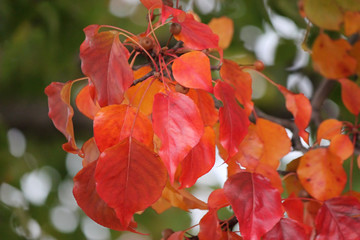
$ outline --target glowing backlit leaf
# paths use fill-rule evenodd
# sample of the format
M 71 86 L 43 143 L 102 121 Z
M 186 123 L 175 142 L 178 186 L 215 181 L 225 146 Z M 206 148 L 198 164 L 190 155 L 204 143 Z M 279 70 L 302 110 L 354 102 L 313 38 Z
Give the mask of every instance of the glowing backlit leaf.
M 310 150 L 301 158 L 299 166 L 297 172 L 299 178 L 303 186 L 310 195 L 319 200 L 326 200 L 340 195 L 343 190 L 344 189 L 347 177 L 345 172 L 342 166 L 342 162 L 340 158 L 336 155 L 332 154 L 328 149 L 324 148 L 319 148 Z
M 353 154 L 354 150 L 354 146 L 353 144 L 347 135 L 339 134 L 332 138 L 329 148 L 329 150 L 332 154 L 336 155 L 343 161 L 350 157 Z
M 198 235 L 199 239 L 200 240 L 212 239 L 213 240 L 221 240 L 222 232 L 221 227 L 219 223 L 219 221 L 216 210 L 213 210 L 213 209 L 208 211 L 203 217 L 200 221 L 199 226 L 200 224 L 200 230 Z
M 91 82 L 95 89 L 96 93 L 96 98 L 102 108 L 103 107 L 112 104 L 119 104 L 123 101 L 124 92 L 129 88 L 133 81 L 133 73 L 128 62 L 129 54 L 128 50 L 124 47 L 120 41 L 118 32 L 114 31 L 107 31 L 98 33 L 99 27 L 98 25 L 90 25 L 84 29 L 86 37 L 85 41 L 80 45 L 80 56 L 82 63 L 81 67 L 84 74 L 90 78 Z
M 82 162 L 84 167 L 88 164 L 92 162 L 97 160 L 100 154 L 100 152 L 96 144 L 94 136 L 93 138 L 91 138 L 83 144 L 82 148 L 81 149 L 82 152 L 84 157 Z
M 353 115 L 357 116 L 360 112 L 360 100 L 359 96 L 360 92 L 360 87 L 354 82 L 350 80 L 346 79 L 339 79 L 341 80 L 337 80 L 341 83 L 341 92 L 342 100 L 345 106 Z
M 225 207 L 229 205 L 228 199 L 226 197 L 224 193 L 224 189 L 215 189 L 209 196 L 208 201 L 208 205 L 209 209 L 219 209 Z
M 213 126 L 218 120 L 218 112 L 215 106 L 214 100 L 210 94 L 203 90 L 197 89 L 190 89 L 187 95 L 191 98 L 198 107 L 199 110 L 203 120 L 205 126 Z
M 113 146 L 128 137 L 131 136 L 147 146 L 152 147 L 153 139 L 153 134 L 151 122 L 147 117 L 140 113 L 134 108 L 127 105 L 113 105 L 102 108 L 97 114 L 94 119 L 94 135 L 96 143 L 100 151 L 102 152 L 106 149 Z
M 339 134 L 341 134 L 341 132 L 343 124 L 342 122 L 335 119 L 327 119 L 321 123 L 317 131 L 317 142 L 320 143 L 321 139 L 325 139 L 330 140 L 335 136 Z
M 86 85 L 78 94 L 76 98 L 76 105 L 80 112 L 90 119 L 94 119 L 94 118 L 96 114 L 100 109 L 99 105 L 95 102 L 91 95 L 90 89 L 89 85 Z
M 219 36 L 219 47 L 223 49 L 227 49 L 230 44 L 233 36 L 234 30 L 234 25 L 233 20 L 227 17 L 223 16 L 224 17 L 216 18 L 212 18 L 210 22 L 208 24 L 212 31 Z
M 286 108 L 291 112 L 295 119 L 295 123 L 299 131 L 299 136 L 302 137 L 305 142 L 309 143 L 309 133 L 305 131 L 305 129 L 308 125 L 310 121 L 311 118 L 312 108 L 310 101 L 301 93 L 299 94 L 295 94 L 291 92 L 284 87 L 280 85 L 277 85 L 280 92 L 284 95 L 286 103 Z
M 70 100 L 71 88 L 74 81 L 70 81 L 66 83 L 54 82 L 45 88 L 45 93 L 48 97 L 48 103 L 49 111 L 48 115 L 57 129 L 65 136 L 68 142 L 63 145 L 63 149 L 68 152 L 74 153 L 78 153 L 79 149 L 77 147 L 75 142 L 73 125 L 72 118 L 74 114 L 73 108 L 70 104 Z
M 351 45 L 344 39 L 332 40 L 328 35 L 324 34 L 320 34 L 316 39 L 313 45 L 312 52 L 312 56 L 314 63 L 314 68 L 320 72 L 324 76 L 331 79 L 335 79 L 347 77 L 355 73 L 356 67 L 356 61 L 353 57 L 348 54 L 351 49 Z
M 160 93 L 155 95 L 153 114 L 153 127 L 155 134 L 161 139 L 161 146 L 159 152 L 160 157 L 164 162 L 169 174 L 171 182 L 173 182 L 175 173 L 178 165 L 199 142 L 204 131 L 204 125 L 199 110 L 193 101 L 187 96 L 183 94 L 175 92 L 171 92 L 167 95 Z
M 259 174 L 246 172 L 241 172 L 229 177 L 224 186 L 224 192 L 229 201 L 238 220 L 241 234 L 245 240 L 252 239 L 260 239 L 261 236 L 273 228 L 282 217 L 284 212 L 281 203 L 281 197 L 279 192 L 271 186 L 269 181 Z
M 299 240 L 308 240 L 309 238 L 303 226 L 298 222 L 292 219 L 286 218 L 282 218 L 274 227 L 274 228 L 264 235 L 263 240 L 275 240 L 273 239 L 280 240 L 296 239 Z
M 342 240 L 351 240 L 360 239 L 360 203 L 355 197 L 341 197 L 330 199 L 324 202 L 324 203 L 318 212 L 316 219 L 317 240 L 327 240 L 331 239 Z
M 210 67 L 210 61 L 208 57 L 202 52 L 198 51 L 194 51 L 192 52 L 186 53 L 175 59 L 172 66 L 173 73 L 175 80 L 185 87 L 191 88 L 202 89 L 211 92 L 213 91 L 211 74 Z
M 96 189 L 99 195 L 109 206 L 115 210 L 117 216 L 124 227 L 128 226 L 134 213 L 144 210 L 160 198 L 167 180 L 166 170 L 160 158 L 153 152 L 136 140 L 132 138 L 128 138 L 120 143 L 102 152 L 98 161 L 95 174 L 96 185 Z

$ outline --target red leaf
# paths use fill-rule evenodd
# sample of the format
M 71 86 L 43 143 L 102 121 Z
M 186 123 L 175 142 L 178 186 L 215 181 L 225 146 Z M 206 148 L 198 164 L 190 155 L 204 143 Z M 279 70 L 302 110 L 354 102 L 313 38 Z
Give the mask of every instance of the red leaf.
M 49 111 L 48 115 L 57 129 L 65 136 L 68 142 L 63 145 L 63 149 L 68 152 L 74 153 L 78 153 L 79 150 L 75 142 L 73 125 L 72 118 L 74 114 L 73 108 L 70 104 L 70 97 L 72 84 L 75 82 L 70 81 L 66 83 L 54 82 L 45 88 L 45 93 L 48 97 L 48 101 Z
M 198 109 L 194 103 L 190 98 L 183 94 L 175 92 L 171 92 L 167 95 L 160 93 L 155 95 L 153 114 L 153 127 L 155 134 L 161 139 L 161 147 L 159 151 L 159 155 L 164 162 L 169 174 L 171 182 L 173 182 L 175 173 L 178 165 L 199 142 L 204 130 L 204 126 Z
M 264 234 L 273 228 L 278 221 L 282 218 L 284 212 L 281 203 L 281 196 L 277 189 L 273 188 L 268 180 L 259 174 L 246 172 L 240 172 L 230 177 L 225 183 L 224 188 L 224 192 L 230 203 L 239 222 L 240 227 L 240 231 L 244 239 L 245 240 L 249 239 L 253 240 L 258 239 Z
M 179 232 L 175 232 L 172 234 L 171 235 L 167 240 L 183 240 L 184 238 L 184 231 L 177 231 Z
M 359 97 L 360 91 L 360 87 L 354 82 L 347 79 L 339 79 L 341 80 L 337 80 L 341 83 L 341 92 L 342 100 L 345 106 L 353 115 L 357 116 L 360 112 L 360 101 Z
M 200 240 L 210 240 L 208 239 L 215 240 L 221 240 L 222 236 L 222 232 L 216 210 L 209 210 L 209 212 L 208 213 L 204 215 L 199 224 L 200 226 L 200 230 L 198 235 L 199 239 Z
M 190 187 L 195 184 L 197 179 L 211 170 L 215 163 L 215 134 L 213 129 L 209 127 L 205 127 L 204 133 L 199 142 L 189 153 L 181 163 L 182 171 L 179 180 L 181 184 L 181 188 L 186 188 Z
M 303 222 L 304 216 L 304 205 L 302 201 L 298 198 L 294 197 L 294 193 L 292 193 L 288 198 L 283 201 L 283 205 L 289 217 L 299 222 Z
M 94 126 L 94 133 L 95 141 L 101 153 L 108 148 L 113 146 L 130 136 L 131 136 L 142 143 L 147 146 L 152 147 L 153 139 L 153 132 L 151 123 L 149 119 L 134 108 L 127 105 L 113 105 L 102 108 L 96 115 L 93 124 Z
M 210 195 L 208 199 L 208 205 L 209 209 L 217 209 L 217 210 L 221 208 L 225 207 L 229 205 L 229 203 L 224 193 L 224 189 L 215 189 Z
M 79 207 L 93 220 L 99 224 L 105 227 L 113 229 L 119 231 L 127 230 L 131 230 L 131 228 L 136 227 L 136 223 L 132 223 L 130 227 L 124 227 L 120 222 L 113 208 L 111 208 L 101 199 L 96 191 L 96 184 L 94 176 L 95 172 L 95 169 L 97 165 L 97 160 L 90 163 L 80 171 L 78 173 L 74 178 L 74 184 L 73 193 Z
M 353 240 L 360 239 L 360 202 L 356 198 L 352 197 L 339 197 L 325 201 L 321 208 L 319 210 L 315 222 L 318 235 L 317 234 L 316 240 Z
M 92 162 L 97 160 L 100 154 L 100 152 L 96 144 L 94 137 L 92 138 L 91 138 L 83 144 L 81 150 L 83 154 L 83 159 L 82 163 L 84 167 L 88 164 Z
M 280 85 L 276 85 L 280 91 L 284 95 L 286 102 L 286 108 L 291 112 L 295 119 L 295 123 L 299 131 L 299 136 L 302 137 L 305 142 L 309 143 L 309 133 L 305 131 L 305 129 L 308 125 L 310 121 L 312 109 L 310 101 L 301 93 L 299 94 L 295 94 L 291 92 L 284 87 Z
M 151 151 L 133 138 L 127 138 L 122 142 L 112 147 L 107 149 L 100 155 L 96 169 L 95 175 L 96 185 L 96 189 L 99 195 L 109 206 L 115 210 L 117 216 L 124 227 L 128 226 L 134 213 L 144 210 L 160 198 L 166 183 L 167 177 L 166 170 L 162 162 L 155 153 Z
M 91 95 L 89 85 L 86 85 L 85 87 L 81 89 L 76 98 L 76 105 L 80 112 L 90 119 L 94 119 L 94 118 L 96 114 L 100 109 L 100 108 L 97 102 L 94 102 L 94 100 Z
M 202 52 L 198 51 L 194 51 L 192 52 L 186 53 L 175 59 L 172 66 L 173 73 L 175 80 L 183 86 L 189 88 L 202 89 L 211 92 L 213 91 L 211 74 L 210 65 L 210 61 L 208 57 Z
M 162 0 L 140 0 L 143 5 L 148 9 L 152 9 L 151 10 L 158 8 L 161 8 L 162 6 Z
M 198 107 L 199 110 L 203 120 L 205 126 L 213 126 L 218 120 L 218 112 L 215 106 L 214 100 L 210 94 L 203 90 L 198 89 L 190 89 L 187 95 L 191 98 Z
M 107 31 L 98 33 L 99 27 L 98 25 L 90 25 L 84 29 L 86 37 L 85 41 L 80 45 L 80 56 L 82 63 L 81 67 L 84 74 L 90 78 L 92 86 L 95 87 L 97 100 L 100 106 L 102 107 L 113 104 L 119 104 L 123 101 L 124 92 L 129 88 L 133 81 L 133 73 L 128 63 L 129 52 L 122 44 L 119 39 L 119 33 L 115 31 Z
M 219 81 L 216 85 L 214 89 L 214 93 L 216 98 L 222 101 L 224 106 L 220 108 L 219 113 L 220 126 L 219 133 L 219 140 L 221 144 L 227 151 L 230 158 L 236 154 L 239 150 L 239 146 L 242 141 L 246 135 L 248 131 L 248 127 L 250 122 L 245 112 L 236 101 L 234 98 L 235 94 L 234 90 L 229 84 Z
M 309 238 L 303 226 L 298 222 L 292 219 L 286 218 L 282 218 L 274 227 L 274 228 L 264 235 L 263 240 L 286 240 L 290 239 L 303 240 L 308 240 Z

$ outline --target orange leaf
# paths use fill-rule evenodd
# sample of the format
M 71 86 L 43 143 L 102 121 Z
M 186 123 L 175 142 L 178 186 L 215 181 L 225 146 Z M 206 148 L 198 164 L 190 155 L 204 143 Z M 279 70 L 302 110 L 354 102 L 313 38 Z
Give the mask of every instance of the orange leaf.
M 125 96 L 128 100 L 130 105 L 140 109 L 141 112 L 145 115 L 149 115 L 152 113 L 154 98 L 155 95 L 163 89 L 163 84 L 159 81 L 151 77 L 146 80 L 136 85 L 131 87 L 126 91 Z
M 144 66 L 140 68 L 134 71 L 133 70 L 134 79 L 138 79 L 143 77 L 147 74 L 152 71 L 152 68 L 149 66 Z
M 359 25 L 360 19 L 360 12 L 356 12 L 348 11 L 344 13 L 344 25 L 345 33 L 348 37 L 349 36 L 358 32 L 360 32 L 360 23 Z
M 341 92 L 342 100 L 345 106 L 353 115 L 357 116 L 360 112 L 360 97 L 359 99 L 360 93 L 360 88 L 357 84 L 350 80 L 346 79 L 339 79 L 341 80 L 337 80 L 341 83 Z
M 76 98 L 76 105 L 80 112 L 90 119 L 94 119 L 94 118 L 96 114 L 100 109 L 100 108 L 97 102 L 95 102 L 91 94 L 89 85 L 87 85 L 81 89 Z
M 222 236 L 222 231 L 217 214 L 216 210 L 212 209 L 211 208 L 203 217 L 200 221 L 199 226 L 200 224 L 200 230 L 198 235 L 199 239 L 209 239 L 220 240 Z
M 340 195 L 344 188 L 347 178 L 346 174 L 342 166 L 342 162 L 340 158 L 336 155 L 332 154 L 328 149 L 324 148 L 319 148 L 317 149 L 310 150 L 301 158 L 297 173 L 299 178 L 306 191 L 310 194 L 315 198 L 322 201 L 335 197 Z
M 247 115 L 250 115 L 253 109 L 252 94 L 252 79 L 249 73 L 243 71 L 243 69 L 235 62 L 230 60 L 224 59 L 220 70 L 220 74 L 222 78 L 226 82 L 232 86 L 235 90 L 235 95 L 237 99 L 244 107 L 246 111 Z
M 205 127 L 204 133 L 199 142 L 189 153 L 181 163 L 181 169 L 182 169 L 179 181 L 181 184 L 181 188 L 188 188 L 195 184 L 197 179 L 211 170 L 215 163 L 215 134 L 213 129 L 209 127 Z
M 343 124 L 342 122 L 335 119 L 327 119 L 321 123 L 317 131 L 317 142 L 320 143 L 321 139 L 325 139 L 330 140 L 335 136 L 339 134 L 341 134 L 341 132 Z
M 70 104 L 70 100 L 71 88 L 74 81 L 70 81 L 66 83 L 54 82 L 45 88 L 45 93 L 48 97 L 48 103 L 49 111 L 48 115 L 52 121 L 54 125 L 66 138 L 68 142 L 63 145 L 63 149 L 68 152 L 75 153 L 75 154 L 80 151 L 76 145 L 74 134 L 73 123 L 72 118 L 74 114 L 73 108 Z
M 291 112 L 295 119 L 295 123 L 299 131 L 299 136 L 302 137 L 305 142 L 309 143 L 309 133 L 305 131 L 305 129 L 308 125 L 310 121 L 311 117 L 312 109 L 310 101 L 301 93 L 299 94 L 295 94 L 291 92 L 284 87 L 280 85 L 276 85 L 285 98 L 287 110 Z
M 164 162 L 169 174 L 171 182 L 173 182 L 176 170 L 180 162 L 187 156 L 191 149 L 195 147 L 199 142 L 204 131 L 204 127 L 199 110 L 193 101 L 187 96 L 183 94 L 175 92 L 169 92 L 168 95 L 161 93 L 155 95 L 153 114 L 153 127 L 155 134 L 161 139 L 161 147 L 159 151 L 159 155 Z
M 152 147 L 153 141 L 153 135 L 152 126 L 150 120 L 145 116 L 140 113 L 138 113 L 136 109 L 131 107 L 127 105 L 113 105 L 102 108 L 95 117 L 93 125 L 94 125 L 94 137 L 97 145 L 101 153 L 108 148 L 113 146 L 117 144 L 126 138 L 130 136 L 134 138 L 149 147 Z
M 143 5 L 148 9 L 151 9 L 152 10 L 156 8 L 161 8 L 162 6 L 162 0 L 140 0 Z
M 224 17 L 216 18 L 212 18 L 211 20 L 208 24 L 212 31 L 219 36 L 219 47 L 223 49 L 224 49 L 228 48 L 231 42 L 233 36 L 234 30 L 234 25 L 233 20 L 227 17 L 223 16 Z
M 84 167 L 90 163 L 97 160 L 100 154 L 100 152 L 96 144 L 94 136 L 93 138 L 91 138 L 83 144 L 81 150 L 83 153 L 83 159 L 82 163 Z
M 342 161 L 342 162 L 348 158 L 353 154 L 354 150 L 354 146 L 349 138 L 349 136 L 341 134 L 334 136 L 331 141 L 329 148 L 329 151 L 333 154 L 338 156 Z
M 352 47 L 352 49 L 350 51 L 350 55 L 355 58 L 357 62 L 356 71 L 356 72 L 359 77 L 360 73 L 360 41 L 357 41 Z
M 190 89 L 188 93 L 187 94 L 194 102 L 197 105 L 203 120 L 205 126 L 213 126 L 218 120 L 218 112 L 215 106 L 214 100 L 210 94 L 203 90 L 197 89 Z
M 183 86 L 189 88 L 203 89 L 209 92 L 213 91 L 211 74 L 210 65 L 210 61 L 208 57 L 202 52 L 196 51 L 186 53 L 175 59 L 172 66 L 173 74 L 175 80 Z
M 128 59 L 130 55 L 127 49 L 121 44 L 119 37 L 119 33 L 115 31 L 107 31 L 98 33 L 99 27 L 98 25 L 90 25 L 84 29 L 86 37 L 85 41 L 80 45 L 80 57 L 82 62 L 81 67 L 84 74 L 90 78 L 91 84 L 95 89 L 97 101 L 101 107 L 113 104 L 119 104 L 122 102 L 125 91 L 130 87 L 134 79 L 132 70 L 128 62 Z
M 355 73 L 356 67 L 356 61 L 353 57 L 348 54 L 351 49 L 351 45 L 344 39 L 332 40 L 328 35 L 324 34 L 320 34 L 316 39 L 313 45 L 312 52 L 312 56 L 314 63 L 314 68 L 318 70 L 321 74 L 327 78 L 334 79 L 342 78 L 347 77 Z
M 166 170 L 160 158 L 153 152 L 133 138 L 127 138 L 122 142 L 112 147 L 105 150 L 100 156 L 97 165 L 95 175 L 96 185 L 96 189 L 99 195 L 109 206 L 115 210 L 117 216 L 124 227 L 128 226 L 134 213 L 144 210 L 160 198 L 167 180 Z

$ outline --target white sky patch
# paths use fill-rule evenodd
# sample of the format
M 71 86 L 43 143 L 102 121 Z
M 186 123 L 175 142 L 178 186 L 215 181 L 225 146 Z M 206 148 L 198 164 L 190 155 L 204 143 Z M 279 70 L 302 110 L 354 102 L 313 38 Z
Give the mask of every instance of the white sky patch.
M 121 18 L 132 16 L 135 11 L 140 1 L 136 0 L 110 0 L 109 5 L 109 9 L 110 13 L 118 17 L 123 17 Z

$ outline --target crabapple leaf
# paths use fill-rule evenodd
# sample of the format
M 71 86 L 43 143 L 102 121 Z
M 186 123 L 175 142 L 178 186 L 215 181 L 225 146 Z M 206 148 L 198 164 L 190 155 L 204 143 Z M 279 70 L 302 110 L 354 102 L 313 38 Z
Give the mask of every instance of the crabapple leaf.
M 360 203 L 355 197 L 344 196 L 330 199 L 324 202 L 321 208 L 320 208 L 316 217 L 315 223 L 316 229 L 318 234 L 316 238 L 318 240 L 332 239 L 341 240 L 351 240 L 360 239 Z
M 188 188 L 195 184 L 197 179 L 211 170 L 215 163 L 215 135 L 214 130 L 210 127 L 205 127 L 204 133 L 199 142 L 189 153 L 181 163 L 180 162 L 181 168 L 181 174 L 179 180 L 181 184 L 181 188 Z
M 66 138 L 68 142 L 63 145 L 63 149 L 68 152 L 77 154 L 79 151 L 75 141 L 73 123 L 72 118 L 74 114 L 73 108 L 70 104 L 70 97 L 72 85 L 75 81 L 70 81 L 66 83 L 54 82 L 45 88 L 45 93 L 48 97 L 48 103 L 49 111 L 48 116 L 52 121 L 54 125 Z
M 275 240 L 273 239 L 282 240 L 293 239 L 304 240 L 308 240 L 309 238 L 303 226 L 298 222 L 292 219 L 288 218 L 282 218 L 271 230 L 264 235 L 263 240 Z
M 219 36 L 219 47 L 223 49 L 224 49 L 228 48 L 230 44 L 233 37 L 234 31 L 234 25 L 233 20 L 225 16 L 218 18 L 212 18 L 208 25 L 210 28 L 214 33 L 215 34 Z
M 360 92 L 360 87 L 354 82 L 350 80 L 346 79 L 341 79 L 337 81 L 339 81 L 341 85 L 341 94 L 342 100 L 345 106 L 353 115 L 357 116 L 360 112 L 360 100 L 358 96 L 359 96 Z
M 153 127 L 155 134 L 161 139 L 161 146 L 159 152 L 160 157 L 164 162 L 169 174 L 171 182 L 173 182 L 176 170 L 179 164 L 199 142 L 204 132 L 204 125 L 199 110 L 193 101 L 187 96 L 183 94 L 175 92 L 169 92 L 168 95 L 161 93 L 156 94 L 155 97 L 153 111 Z
M 284 212 L 281 203 L 281 196 L 277 189 L 273 188 L 268 180 L 261 175 L 256 173 L 240 172 L 228 178 L 224 185 L 224 192 L 229 201 L 238 220 L 241 234 L 245 240 L 252 239 L 260 239 L 260 237 L 273 228 L 278 221 L 282 218 Z
M 280 92 L 284 95 L 286 103 L 286 106 L 287 110 L 291 112 L 294 117 L 295 121 L 295 123 L 299 131 L 299 136 L 302 137 L 305 142 L 309 143 L 309 133 L 305 131 L 305 129 L 308 125 L 310 121 L 311 118 L 312 108 L 311 104 L 308 98 L 305 97 L 302 93 L 298 94 L 295 94 L 291 92 L 284 87 L 280 85 L 277 85 L 278 88 Z
M 80 49 L 81 67 L 84 74 L 90 78 L 91 84 L 95 89 L 97 101 L 101 107 L 113 104 L 119 104 L 122 102 L 125 91 L 129 88 L 133 81 L 133 72 L 128 62 L 129 54 L 128 50 L 124 47 L 120 41 L 118 32 L 114 31 L 110 31 L 98 32 L 100 26 L 96 25 L 90 25 L 84 29 L 86 37 L 85 41 L 81 44 Z
M 319 148 L 310 150 L 301 157 L 300 163 L 297 169 L 297 173 L 300 181 L 303 186 L 307 192 L 317 199 L 323 201 L 340 195 L 344 188 L 347 178 L 346 174 L 342 166 L 342 161 L 339 156 L 333 154 L 326 148 Z
M 134 108 L 127 105 L 111 105 L 100 109 L 96 115 L 94 119 L 93 125 L 94 129 L 94 137 L 97 145 L 101 153 L 106 150 L 106 149 L 115 145 L 130 136 L 134 138 L 143 144 L 149 147 L 153 147 L 153 132 L 151 122 L 148 118 Z
M 338 119 L 327 119 L 321 123 L 317 131 L 317 142 L 320 143 L 321 139 L 325 139 L 330 140 L 335 136 L 339 134 L 341 134 L 341 132 L 343 124 L 342 122 L 337 120 Z
M 202 89 L 207 91 L 211 93 L 213 91 L 211 74 L 210 67 L 210 61 L 208 57 L 202 52 L 198 51 L 194 51 L 192 52 L 186 53 L 175 59 L 172 66 L 173 73 L 175 80 L 183 86 L 189 88 Z
M 219 119 L 220 123 L 219 134 L 219 140 L 221 145 L 225 148 L 228 153 L 228 157 L 230 158 L 236 154 L 239 150 L 239 146 L 242 141 L 246 135 L 248 131 L 248 127 L 250 122 L 246 114 L 244 109 L 240 107 L 240 106 L 233 97 L 235 94 L 234 89 L 228 84 L 224 82 L 218 82 L 215 86 L 214 91 L 215 97 L 223 102 L 224 106 L 219 109 Z
M 194 102 L 197 105 L 203 120 L 205 126 L 213 126 L 218 120 L 218 112 L 216 108 L 215 109 L 215 104 L 213 99 L 211 95 L 207 92 L 203 90 L 197 89 L 190 89 L 188 93 L 187 94 Z
M 117 216 L 124 227 L 128 226 L 134 213 L 145 210 L 159 199 L 165 186 L 167 179 L 167 175 L 166 170 L 161 160 L 157 155 L 135 139 L 130 137 L 101 153 L 97 165 L 95 173 L 96 189 L 99 195 L 109 206 L 115 210 Z
M 74 182 L 73 193 L 76 201 L 80 208 L 93 220 L 99 224 L 105 227 L 113 229 L 119 231 L 128 230 L 132 231 L 132 227 L 136 227 L 136 223 L 132 222 L 129 227 L 124 227 L 124 226 L 117 217 L 116 213 L 114 209 L 109 207 L 103 199 L 101 199 L 96 190 L 96 184 L 94 176 L 96 167 L 97 165 L 97 161 L 93 161 L 87 165 L 80 171 L 77 174 L 74 178 Z
M 316 39 L 313 45 L 312 52 L 312 56 L 314 63 L 314 68 L 320 72 L 324 76 L 331 79 L 337 79 L 347 77 L 355 73 L 357 61 L 353 57 L 348 54 L 351 49 L 351 45 L 344 39 L 332 40 L 328 35 L 324 34 L 320 34 Z
M 90 91 L 91 91 L 89 85 L 87 85 L 81 89 L 76 98 L 76 105 L 80 112 L 90 119 L 94 119 L 94 118 L 96 114 L 100 109 L 100 108 L 97 102 L 95 102 Z

